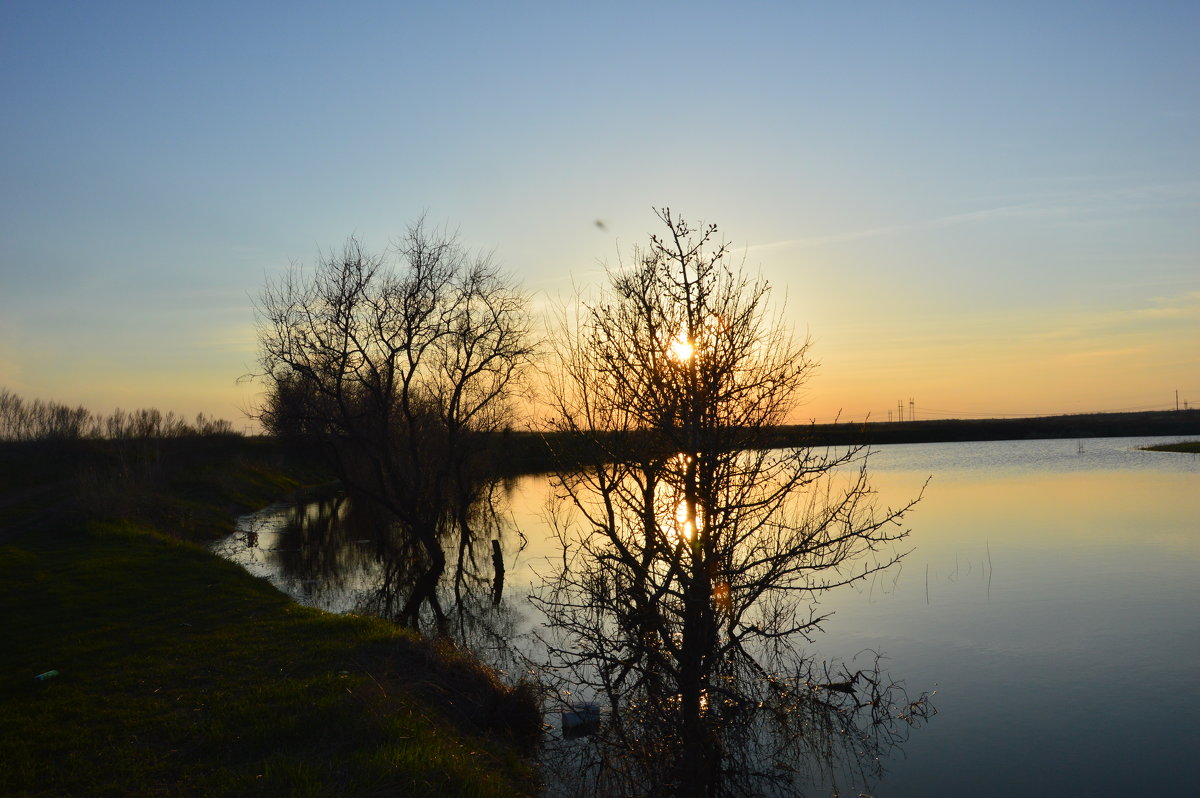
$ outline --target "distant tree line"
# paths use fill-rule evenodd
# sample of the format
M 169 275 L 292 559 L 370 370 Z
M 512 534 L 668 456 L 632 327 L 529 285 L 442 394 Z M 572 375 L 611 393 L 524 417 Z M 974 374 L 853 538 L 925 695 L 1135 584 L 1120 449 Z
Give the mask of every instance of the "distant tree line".
M 142 408 L 129 411 L 117 409 L 106 415 L 93 412 L 82 406 L 74 407 L 56 402 L 37 399 L 27 400 L 5 388 L 0 388 L 0 441 L 62 441 L 92 439 L 121 440 L 182 438 L 186 437 L 232 435 L 237 434 L 231 422 L 199 414 L 191 421 L 170 411 L 164 413 L 156 408 Z

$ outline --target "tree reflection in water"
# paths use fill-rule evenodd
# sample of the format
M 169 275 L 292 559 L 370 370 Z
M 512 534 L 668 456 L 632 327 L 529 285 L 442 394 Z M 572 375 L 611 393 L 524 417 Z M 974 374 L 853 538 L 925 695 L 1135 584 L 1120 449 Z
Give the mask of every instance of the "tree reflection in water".
M 275 507 L 240 520 L 241 531 L 218 546 L 218 553 L 265 574 L 285 592 L 304 603 L 334 611 L 371 615 L 403 623 L 403 612 L 417 579 L 428 570 L 426 549 L 374 503 L 336 496 L 281 509 Z M 448 532 L 445 544 L 456 546 L 456 555 L 442 585 L 448 636 L 479 654 L 489 664 L 513 673 L 527 667 L 514 653 L 515 619 L 511 602 L 504 600 L 503 562 L 519 556 L 526 542 L 504 515 L 512 480 L 495 480 L 480 488 L 465 516 L 471 536 Z
M 698 719 L 703 749 L 696 751 L 696 733 L 688 734 L 680 687 L 683 668 L 677 663 L 686 621 L 680 565 L 687 556 L 671 490 L 661 502 L 626 470 L 626 479 L 608 479 L 605 496 L 593 499 L 587 521 L 561 510 L 551 519 L 564 544 L 564 558 L 552 563 L 546 581 L 534 597 L 549 619 L 541 634 L 540 677 L 552 690 L 550 708 L 567 713 L 592 704 L 601 708 L 600 723 L 585 740 L 556 735 L 545 744 L 551 795 L 686 795 L 680 772 L 690 767 L 705 772 L 705 796 L 835 794 L 850 787 L 865 789 L 883 773 L 883 762 L 933 711 L 929 694 L 912 695 L 880 669 L 878 654 L 865 650 L 849 662 L 828 663 L 810 649 L 826 616 L 811 605 L 803 616 L 779 583 L 757 607 L 746 602 L 745 584 L 714 592 L 711 604 L 723 617 L 706 647 Z M 810 555 L 805 585 L 792 591 L 810 598 L 895 562 L 890 556 L 859 562 L 864 547 L 838 548 L 831 560 L 818 554 L 831 538 L 810 533 L 805 540 Z M 842 473 L 843 495 L 835 489 L 824 495 L 861 497 L 856 475 Z M 641 546 L 656 538 L 666 562 L 654 563 Z M 761 541 L 760 560 L 774 562 L 770 552 L 779 541 Z M 590 525 L 598 517 L 612 519 L 606 533 Z M 599 467 L 611 477 L 624 467 L 606 463 Z M 762 634 L 771 627 L 782 633 Z
M 707 718 L 719 744 L 717 762 L 694 762 L 701 769 L 716 765 L 720 771 L 720 785 L 711 795 L 773 796 L 862 794 L 884 775 L 884 762 L 907 738 L 909 731 L 934 713 L 926 693 L 910 700 L 901 684 L 884 682 L 875 653 L 864 652 L 870 672 L 860 669 L 855 691 L 848 691 L 812 680 L 810 671 L 787 678 L 726 677 L 721 698 L 707 702 Z M 644 711 L 644 707 L 630 703 L 618 710 L 626 715 L 618 721 L 607 714 L 595 736 L 579 739 L 554 738 L 547 742 L 543 756 L 549 780 L 547 794 L 557 796 L 614 796 L 671 794 L 676 775 L 679 735 L 670 723 L 662 724 L 663 706 Z M 840 671 L 835 678 L 854 675 Z

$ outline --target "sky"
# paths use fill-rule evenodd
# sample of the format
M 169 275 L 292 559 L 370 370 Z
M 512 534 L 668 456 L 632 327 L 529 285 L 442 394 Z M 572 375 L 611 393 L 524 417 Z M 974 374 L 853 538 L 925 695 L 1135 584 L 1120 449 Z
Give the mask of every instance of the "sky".
M 883 419 L 900 409 L 919 418 L 1000 416 L 1174 408 L 1176 398 L 1200 406 L 1200 46 L 1200 3 L 1132 2 L 572 3 L 7 2 L 0 7 L 0 386 L 21 395 L 108 410 L 151 406 L 189 415 L 202 412 L 244 425 L 261 385 L 238 379 L 256 369 L 253 301 L 268 278 L 357 236 L 370 250 L 382 250 L 419 216 L 456 230 L 467 247 L 489 252 L 524 284 L 538 314 L 603 281 L 604 270 L 657 229 L 653 208 L 667 206 L 688 219 L 715 223 L 747 269 L 766 278 L 818 363 L 796 420 Z

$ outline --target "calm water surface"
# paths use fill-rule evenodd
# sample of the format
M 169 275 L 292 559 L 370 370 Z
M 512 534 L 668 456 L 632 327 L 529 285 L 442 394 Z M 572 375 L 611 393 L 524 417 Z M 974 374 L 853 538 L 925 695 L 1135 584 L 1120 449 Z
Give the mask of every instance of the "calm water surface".
M 908 518 L 910 552 L 900 567 L 830 595 L 824 607 L 834 613 L 812 649 L 823 658 L 848 660 L 865 649 L 881 652 L 891 676 L 903 680 L 913 694 L 932 689 L 938 714 L 886 763 L 887 775 L 868 789 L 874 796 L 1123 796 L 1200 794 L 1200 456 L 1137 451 L 1136 447 L 1174 438 L 1106 439 L 899 445 L 877 447 L 870 464 L 882 502 L 901 503 L 932 476 L 925 498 Z M 337 610 L 349 610 L 372 579 L 371 557 L 337 554 L 341 565 L 304 570 L 293 561 L 321 554 L 281 548 L 269 512 L 242 520 L 260 531 L 256 549 L 230 541 L 220 549 L 299 599 Z M 511 496 L 514 523 L 529 540 L 523 551 L 508 547 L 510 597 L 518 602 L 556 546 L 546 538 L 544 510 L 549 492 L 544 476 L 521 478 Z
M 1147 441 L 1130 439 L 883 446 L 875 465 L 881 492 L 902 491 L 925 473 L 934 474 L 926 499 L 911 517 L 913 550 L 898 576 L 883 576 L 834 600 L 837 612 L 819 646 L 824 654 L 869 647 L 887 653 L 893 670 L 915 688 L 936 684 L 938 717 L 914 734 L 876 793 L 881 796 L 956 795 L 1136 796 L 1200 794 L 1200 468 L 1197 456 L 1136 451 Z

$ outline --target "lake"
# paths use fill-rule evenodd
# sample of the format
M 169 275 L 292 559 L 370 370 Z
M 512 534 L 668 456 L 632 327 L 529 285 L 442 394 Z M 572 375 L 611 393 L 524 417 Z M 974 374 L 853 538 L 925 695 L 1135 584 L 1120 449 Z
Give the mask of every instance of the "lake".
M 1178 438 L 1096 439 L 893 445 L 877 447 L 870 461 L 874 484 L 884 502 L 900 503 L 932 476 L 925 498 L 907 518 L 909 553 L 899 567 L 829 595 L 824 607 L 835 612 L 811 648 L 823 658 L 848 660 L 867 648 L 883 654 L 888 674 L 905 682 L 912 694 L 933 689 L 936 712 L 885 765 L 883 781 L 860 788 L 876 796 L 1108 796 L 1196 794 L 1200 776 L 1200 456 L 1139 451 L 1136 447 Z M 338 611 L 350 610 L 373 580 L 372 558 L 348 545 L 324 552 L 318 540 L 278 537 L 285 513 L 277 510 L 242 519 L 242 533 L 217 548 L 300 600 Z M 510 601 L 520 602 L 543 558 L 556 554 L 542 515 L 548 491 L 546 477 L 523 477 L 511 494 L 513 522 L 529 541 L 519 553 L 512 535 L 506 552 Z M 259 534 L 255 548 L 246 547 L 244 532 L 252 528 Z

